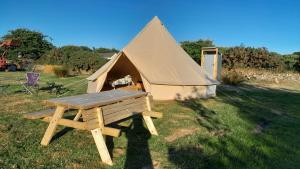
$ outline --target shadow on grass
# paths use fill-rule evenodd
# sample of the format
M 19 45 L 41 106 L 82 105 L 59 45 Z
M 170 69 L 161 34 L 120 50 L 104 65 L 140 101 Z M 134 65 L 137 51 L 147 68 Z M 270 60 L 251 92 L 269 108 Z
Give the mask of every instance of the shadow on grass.
M 63 136 L 67 133 L 74 130 L 74 128 L 69 127 L 65 127 L 56 133 L 55 134 L 52 138 L 50 142 L 51 143 Z M 63 117 L 63 118 L 71 120 L 74 119 L 75 115 L 69 114 Z
M 151 134 L 150 134 L 148 129 L 144 127 L 143 121 L 141 116 L 133 116 L 132 121 L 132 122 L 129 127 L 118 126 L 120 125 L 114 123 L 109 125 L 111 127 L 120 129 L 124 132 L 125 132 L 127 140 L 127 145 L 126 160 L 123 168 L 126 169 L 134 169 L 149 168 L 153 168 L 153 167 L 148 141 L 151 137 Z M 114 152 L 113 154 L 114 146 L 114 142 L 113 137 L 109 136 L 106 136 L 105 139 L 108 150 L 111 156 L 111 158 L 114 158 Z M 75 129 L 68 127 L 66 127 L 61 130 L 55 134 L 51 140 L 51 142 L 53 142 L 57 140 L 64 135 L 70 131 L 74 130 Z M 69 119 L 73 119 L 75 115 L 68 115 L 63 118 Z
M 215 112 L 217 109 L 211 110 L 202 105 L 203 100 L 190 98 L 183 101 L 177 101 L 182 106 L 191 109 L 197 114 L 196 117 L 200 125 L 205 128 L 211 133 L 211 137 L 206 138 L 202 136 L 197 136 L 199 146 L 192 145 L 188 146 L 178 145 L 172 145 L 168 147 L 169 160 L 179 168 L 185 169 L 200 168 L 287 168 L 300 168 L 299 155 L 299 151 L 300 147 L 298 143 L 300 139 L 298 128 L 300 127 L 300 121 L 298 112 L 300 103 L 300 92 L 278 89 L 263 88 L 249 85 L 244 85 L 239 87 L 227 86 L 219 86 L 218 91 L 218 96 L 215 101 L 235 108 L 237 118 L 242 120 L 244 124 L 234 126 L 224 122 L 218 114 L 223 112 Z M 245 128 L 252 126 L 254 128 L 247 132 Z M 244 128 L 242 132 L 240 128 Z
M 203 127 L 207 128 L 209 131 L 226 130 L 228 129 L 220 120 L 216 115 L 216 112 L 212 110 L 208 109 L 202 105 L 201 100 L 197 99 L 190 98 L 183 101 L 177 101 L 178 104 L 184 107 L 186 107 L 193 110 L 197 115 L 196 118 L 199 124 Z
M 65 135 L 67 133 L 73 130 L 74 130 L 74 128 L 66 127 L 64 128 L 55 134 L 52 138 L 50 142 L 51 143 L 57 140 L 61 137 Z
M 152 160 L 149 148 L 148 140 L 151 138 L 151 134 L 150 134 L 148 129 L 144 127 L 143 121 L 141 116 L 136 115 L 132 117 L 132 121 L 130 125 L 127 127 L 121 126 L 117 124 L 119 123 L 113 123 L 109 125 L 111 127 L 120 129 L 121 131 L 125 133 L 127 140 L 127 144 L 126 159 L 125 163 L 123 167 L 125 169 L 130 169 L 153 168 Z M 110 137 L 106 136 L 106 144 L 109 152 L 112 158 L 114 158 L 114 155 L 113 151 L 115 147 L 113 137 Z M 121 120 L 123 121 L 128 120 L 129 118 L 125 119 Z
M 126 132 L 126 136 L 128 141 L 127 145 L 126 160 L 124 167 L 124 169 L 134 169 L 149 168 L 153 168 L 152 161 L 149 148 L 148 141 L 151 137 L 151 135 L 148 130 L 144 127 L 142 118 L 138 116 L 138 117 L 133 118 L 133 121 L 130 126 Z

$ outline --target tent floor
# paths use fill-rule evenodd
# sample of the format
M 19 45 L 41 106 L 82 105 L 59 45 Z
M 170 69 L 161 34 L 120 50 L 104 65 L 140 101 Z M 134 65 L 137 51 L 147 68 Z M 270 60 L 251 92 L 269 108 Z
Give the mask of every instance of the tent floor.
M 125 85 L 116 87 L 115 89 L 134 91 L 138 91 L 140 90 L 145 91 L 143 87 L 141 86 L 143 85 L 138 84 L 136 85 Z M 112 90 L 115 88 L 113 88 L 110 86 L 104 85 L 102 89 L 102 91 Z

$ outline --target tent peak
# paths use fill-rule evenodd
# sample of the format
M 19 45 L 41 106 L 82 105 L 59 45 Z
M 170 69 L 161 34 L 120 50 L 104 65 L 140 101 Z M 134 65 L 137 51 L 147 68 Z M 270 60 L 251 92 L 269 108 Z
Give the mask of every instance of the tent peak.
M 153 19 L 161 20 L 157 17 L 159 16 L 154 16 Z
M 151 22 L 147 22 L 149 23 L 145 26 L 147 27 L 147 25 L 151 24 L 164 25 L 158 17 L 159 16 L 155 16 L 149 21 Z

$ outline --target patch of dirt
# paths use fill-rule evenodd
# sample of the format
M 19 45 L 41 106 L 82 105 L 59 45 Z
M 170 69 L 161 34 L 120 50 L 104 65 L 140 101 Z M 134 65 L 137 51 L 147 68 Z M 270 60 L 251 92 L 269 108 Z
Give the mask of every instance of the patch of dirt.
M 257 124 L 254 130 L 253 129 L 253 133 L 258 134 L 262 133 L 264 129 L 265 129 L 269 126 L 270 122 L 266 120 L 263 120 L 261 123 Z
M 69 164 L 65 167 L 67 168 L 69 168 L 72 169 L 70 168 L 75 169 L 82 169 L 85 167 L 78 163 L 70 163 L 72 164 Z
M 168 142 L 172 142 L 178 139 L 179 138 L 181 138 L 187 136 L 192 135 L 200 129 L 196 128 L 180 128 L 182 129 L 177 129 L 170 135 L 166 137 L 165 138 L 166 141 Z
M 55 159 L 63 157 L 67 157 L 69 153 L 64 151 L 58 151 L 54 152 L 51 154 L 51 158 L 54 159 Z
M 124 149 L 120 148 L 114 148 L 113 151 L 113 157 L 115 158 L 120 156 L 124 154 Z
M 173 124 L 178 123 L 179 120 L 189 120 L 193 121 L 197 120 L 197 117 L 195 117 L 188 115 L 181 114 L 177 114 L 172 116 L 173 118 L 168 119 L 168 122 L 175 123 Z
M 168 159 L 166 159 L 166 156 L 161 156 L 163 155 L 159 152 L 152 151 L 150 152 L 152 161 L 152 166 L 145 166 L 145 168 L 147 167 L 151 167 L 151 169 L 160 169 L 165 167 L 162 167 L 162 164 L 166 161 L 168 161 Z
M 173 147 L 169 148 L 169 155 L 172 156 L 179 156 L 177 155 L 183 156 L 188 155 L 186 156 L 192 155 L 196 155 L 196 156 L 200 154 L 202 151 L 203 153 L 203 146 L 200 144 L 199 144 L 195 146 L 181 147 L 177 147 L 179 148 Z
M 24 99 L 22 100 L 18 100 L 8 103 L 7 106 L 12 106 L 12 107 L 24 104 L 31 103 L 34 101 L 30 99 Z
M 194 120 L 195 118 L 189 115 L 181 114 L 177 114 L 173 116 L 174 118 L 181 119 L 187 119 Z
M 176 124 L 177 122 L 178 124 L 178 120 L 171 119 L 169 120 L 168 121 L 168 122 Z
M 0 143 L 0 147 L 3 146 L 4 147 L 7 143 L 8 138 L 9 134 L 8 136 L 8 130 L 10 130 L 10 128 L 4 125 L 0 124 L 0 138 L 1 142 Z
M 161 167 L 160 166 L 160 162 L 156 161 L 157 160 L 152 160 L 152 166 L 150 165 L 141 167 L 143 168 L 141 169 L 160 169 Z
M 160 166 L 160 162 L 155 160 L 153 160 L 153 168 L 156 169 L 160 169 L 161 167 Z
M 278 84 L 274 83 L 266 83 L 268 84 L 264 83 L 265 84 L 257 83 L 252 83 L 256 86 L 260 86 L 258 87 L 265 88 L 274 89 L 287 92 L 294 92 L 298 93 L 299 91 L 299 83 L 294 83 L 296 82 L 290 83 L 289 84 L 287 80 L 285 83 Z
M 180 110 L 182 113 L 191 112 L 193 110 L 191 108 L 187 107 L 181 107 Z
M 221 137 L 225 135 L 226 133 L 227 132 L 223 129 L 219 129 L 221 130 L 214 130 L 209 133 L 213 136 L 217 136 Z

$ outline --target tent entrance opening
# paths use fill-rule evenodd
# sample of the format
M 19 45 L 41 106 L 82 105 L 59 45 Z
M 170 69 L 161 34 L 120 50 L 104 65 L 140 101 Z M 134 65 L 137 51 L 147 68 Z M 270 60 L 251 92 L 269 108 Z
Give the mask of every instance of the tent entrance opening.
M 102 91 L 115 89 L 134 90 L 141 90 L 145 91 L 143 84 L 142 79 L 139 72 L 129 59 L 123 54 L 118 60 L 108 73 L 102 89 Z

